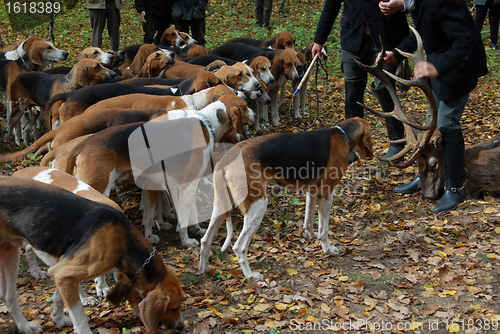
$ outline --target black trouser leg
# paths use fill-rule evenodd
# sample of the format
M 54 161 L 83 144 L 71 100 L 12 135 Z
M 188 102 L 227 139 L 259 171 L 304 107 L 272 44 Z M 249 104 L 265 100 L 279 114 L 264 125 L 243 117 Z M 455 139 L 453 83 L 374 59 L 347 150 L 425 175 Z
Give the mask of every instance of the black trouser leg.
M 371 87 L 373 92 L 377 98 L 384 112 L 390 112 L 394 110 L 394 104 L 388 90 L 382 85 L 376 88 L 374 86 L 372 82 Z M 387 131 L 388 136 L 391 141 L 403 139 L 405 131 L 403 123 L 396 119 L 392 117 L 386 117 L 385 120 Z M 391 143 L 387 152 L 384 156 L 384 158 L 389 158 L 397 154 L 404 148 L 405 144 L 403 143 Z
M 356 80 L 345 80 L 345 118 L 359 117 L 364 118 L 364 109 L 357 102 L 363 103 L 364 99 L 364 93 L 366 86 L 366 80 L 362 79 Z

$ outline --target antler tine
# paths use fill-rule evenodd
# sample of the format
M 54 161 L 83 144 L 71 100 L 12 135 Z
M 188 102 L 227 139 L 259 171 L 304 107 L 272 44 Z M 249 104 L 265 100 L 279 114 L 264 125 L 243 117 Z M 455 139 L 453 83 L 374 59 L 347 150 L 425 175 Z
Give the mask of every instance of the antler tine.
M 435 129 L 437 122 L 437 104 L 429 84 L 426 78 L 422 78 L 411 80 L 404 80 L 383 69 L 383 58 L 385 57 L 386 47 L 381 37 L 379 36 L 382 48 L 380 60 L 376 65 L 372 66 L 363 65 L 356 61 L 361 67 L 381 80 L 389 92 L 394 104 L 394 110 L 391 112 L 382 112 L 376 111 L 360 103 L 364 108 L 378 116 L 385 117 L 394 117 L 403 123 L 406 131 L 406 144 L 403 150 L 389 158 L 384 158 L 376 157 L 382 161 L 388 161 L 397 167 L 404 168 L 412 164 L 427 145 Z M 417 124 L 409 120 L 402 107 L 394 87 L 389 81 L 389 77 L 406 85 L 420 87 L 428 99 L 431 112 L 431 116 L 429 122 L 425 125 Z M 401 54 L 410 59 L 416 64 L 426 60 L 423 51 L 423 45 L 421 37 L 415 29 L 410 26 L 417 40 L 417 52 L 413 54 L 408 53 L 398 50 Z M 402 164 L 395 164 L 394 161 L 402 157 L 413 150 L 413 152 L 410 158 Z M 417 137 L 416 137 L 413 130 L 414 128 L 425 132 Z
M 356 58 L 355 61 L 359 66 L 378 78 L 384 85 L 387 89 L 393 101 L 394 105 L 394 110 L 390 112 L 383 112 L 377 111 L 368 107 L 363 104 L 359 103 L 362 107 L 380 117 L 393 117 L 405 124 L 405 129 L 407 133 L 411 133 L 410 136 L 413 136 L 413 131 L 409 131 L 411 126 L 411 128 L 418 127 L 416 128 L 422 127 L 418 124 L 411 122 L 403 111 L 398 97 L 393 85 L 392 85 L 383 68 L 383 59 L 386 53 L 386 47 L 383 39 L 379 36 L 380 41 L 382 49 L 381 54 L 380 60 L 376 64 L 371 66 L 360 63 Z M 412 138 L 412 141 L 416 141 L 416 138 Z M 419 130 L 425 130 L 424 128 Z

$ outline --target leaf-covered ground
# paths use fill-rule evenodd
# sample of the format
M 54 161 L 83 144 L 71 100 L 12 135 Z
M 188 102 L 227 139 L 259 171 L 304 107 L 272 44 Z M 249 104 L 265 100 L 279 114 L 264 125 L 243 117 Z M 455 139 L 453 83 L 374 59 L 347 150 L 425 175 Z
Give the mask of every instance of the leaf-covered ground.
M 212 247 L 211 263 L 216 268 L 209 274 L 199 274 L 198 269 L 199 248 L 183 249 L 175 232 L 158 232 L 161 238 L 158 246 L 165 260 L 180 276 L 185 292 L 183 311 L 187 333 L 296 333 L 303 330 L 312 333 L 334 332 L 347 333 L 391 332 L 440 333 L 496 333 L 500 322 L 499 275 L 500 246 L 500 200 L 488 196 L 469 200 L 450 213 L 437 215 L 432 213 L 434 202 L 420 199 L 419 195 L 396 196 L 392 191 L 395 185 L 406 182 L 416 174 L 416 168 L 401 170 L 375 160 L 358 162 L 351 166 L 335 199 L 330 218 L 330 241 L 342 247 L 344 253 L 337 257 L 324 255 L 318 242 L 304 239 L 302 227 L 305 199 L 300 194 L 281 196 L 278 190 L 273 191 L 264 221 L 249 250 L 250 266 L 265 275 L 266 281 L 260 284 L 244 280 L 233 252 L 220 253 L 225 229 L 221 230 Z M 253 17 L 253 1 L 212 0 L 207 21 L 207 46 L 211 49 L 231 37 L 247 36 L 264 39 L 286 29 L 292 31 L 300 48 L 311 42 L 321 9 L 321 1 L 286 1 L 283 11 L 279 12 L 280 1 L 274 1 L 271 32 L 255 27 Z M 473 92 L 462 121 L 466 142 L 470 144 L 486 140 L 500 132 L 498 73 L 499 54 L 487 47 L 489 73 Z M 18 283 L 20 299 L 26 317 L 43 325 L 46 333 L 72 333 L 72 328 L 56 329 L 50 318 L 53 284 L 50 280 L 36 281 L 29 274 L 23 256 Z M 330 126 L 343 119 L 343 86 L 339 66 L 338 24 L 329 39 L 328 82 L 320 77 L 320 115 L 315 128 Z M 56 17 L 55 45 L 71 52 L 71 63 L 78 59 L 78 52 L 91 43 L 88 14 L 81 2 L 63 17 Z M 114 308 L 104 299 L 96 306 L 86 308 L 94 333 L 139 333 L 144 330 L 127 306 Z M 131 1 L 125 1 L 126 8 L 122 11 L 122 46 L 141 42 L 141 27 Z M 140 200 L 136 189 L 128 185 L 113 195 L 131 221 L 141 228 Z M 0 31 L 4 46 L 29 35 L 48 37 L 46 24 L 19 31 L 12 28 L 2 7 Z M 413 89 L 401 97 L 406 109 L 418 117 L 425 113 L 426 104 L 420 93 Z M 373 115 L 365 115 L 372 127 L 374 147 L 382 153 L 387 146 L 383 123 Z M 13 322 L 4 305 L 0 303 L 0 333 L 16 333 Z M 275 131 L 299 131 L 287 115 L 291 94 L 287 94 L 282 111 L 283 125 Z M 34 163 L 30 160 L 0 165 L 2 175 Z M 377 107 L 376 98 L 368 91 L 365 96 L 368 105 Z M 241 226 L 242 217 L 236 212 L 232 215 L 237 232 Z M 20 149 L 9 143 L 1 143 L 0 151 Z M 489 33 L 486 24 L 483 33 L 485 44 L 489 46 Z M 88 282 L 84 285 L 90 294 L 95 292 L 94 285 Z M 315 104 L 313 95 L 307 100 L 312 114 Z M 109 38 L 105 35 L 103 48 L 109 47 Z

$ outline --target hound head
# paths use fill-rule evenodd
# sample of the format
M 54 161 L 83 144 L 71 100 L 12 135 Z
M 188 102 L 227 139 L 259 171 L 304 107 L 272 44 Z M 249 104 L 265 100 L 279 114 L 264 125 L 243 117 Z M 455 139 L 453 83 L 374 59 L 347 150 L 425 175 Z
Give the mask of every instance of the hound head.
M 141 296 L 126 276 L 122 274 L 119 275 L 119 280 L 113 289 L 107 297 L 109 301 L 115 305 L 121 303 L 124 299 L 128 300 L 134 312 L 141 320 L 149 333 L 156 333 L 158 325 L 162 322 L 168 329 L 182 330 L 184 326 L 181 314 L 181 305 L 183 298 L 183 293 L 179 278 L 169 267 L 166 267 L 166 273 L 163 279 L 155 285 L 152 290 L 145 292 Z
M 291 49 L 286 49 L 281 51 L 278 55 L 275 56 L 273 63 L 273 67 L 275 68 L 285 76 L 287 80 L 300 81 L 302 77 L 300 74 L 302 70 L 302 65 L 298 58 L 295 50 Z
M 111 53 L 105 52 L 101 49 L 97 47 L 89 47 L 85 49 L 84 49 L 81 54 L 80 59 L 91 59 L 96 61 L 104 65 L 108 65 L 113 63 L 115 56 Z
M 142 68 L 138 75 L 138 76 L 149 77 L 154 77 L 158 76 L 161 72 L 171 66 L 175 63 L 174 58 L 174 53 L 170 51 L 165 52 L 163 51 L 155 51 L 148 56 L 145 63 Z
M 277 34 L 276 38 L 275 49 L 294 49 L 295 47 L 295 39 L 293 35 L 290 31 L 285 31 L 278 34 Z
M 185 44 L 184 40 L 180 35 L 178 30 L 171 28 L 167 28 L 163 33 L 161 37 L 159 45 L 163 47 L 175 46 L 179 47 Z
M 68 52 L 58 49 L 51 43 L 41 39 L 39 40 L 35 40 L 31 45 L 29 51 L 30 55 L 30 59 L 34 64 L 39 65 L 43 67 L 47 66 L 50 62 L 58 62 L 66 60 L 68 56 Z
M 252 69 L 249 65 L 239 62 L 231 66 L 241 71 L 242 75 L 243 74 L 240 87 L 236 90 L 240 90 L 245 92 L 256 91 L 260 90 L 261 86 L 258 80 L 255 76 Z
M 356 152 L 360 157 L 362 159 L 370 158 L 373 157 L 373 151 L 371 137 L 371 133 L 370 128 L 367 122 L 363 119 L 359 117 L 353 117 L 355 118 L 350 118 L 343 121 L 337 124 L 342 128 L 346 134 L 349 140 L 351 146 L 351 150 Z
M 226 106 L 226 113 L 230 120 L 233 128 L 235 129 L 237 133 L 242 134 L 242 125 L 252 125 L 255 119 L 255 114 L 252 109 L 248 108 L 246 101 L 234 95 L 223 95 L 218 99 Z
M 188 34 L 184 32 L 179 32 L 180 37 L 181 37 L 186 45 L 189 44 L 197 43 L 197 41 Z
M 71 82 L 74 87 L 83 87 L 92 85 L 108 81 L 115 77 L 116 73 L 104 67 L 98 62 L 94 60 L 84 58 L 79 61 L 72 69 L 69 76 Z
M 252 69 L 256 77 L 260 80 L 266 84 L 274 83 L 275 79 L 271 72 L 271 61 L 266 57 L 262 56 L 258 56 L 251 62 L 250 66 Z

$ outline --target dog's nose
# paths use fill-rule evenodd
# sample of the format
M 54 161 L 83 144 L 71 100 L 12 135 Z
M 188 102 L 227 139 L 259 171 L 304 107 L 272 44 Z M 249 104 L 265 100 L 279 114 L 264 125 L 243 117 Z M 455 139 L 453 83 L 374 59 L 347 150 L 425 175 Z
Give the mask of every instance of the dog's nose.
M 269 80 L 269 83 L 271 83 L 275 82 L 275 78 L 273 77 L 272 76 Z
M 63 58 L 66 59 L 68 57 L 69 53 L 67 51 L 63 51 L 62 55 L 63 53 Z
M 261 90 L 262 88 L 261 84 L 259 84 L 261 83 L 257 81 L 256 87 L 255 90 Z

